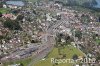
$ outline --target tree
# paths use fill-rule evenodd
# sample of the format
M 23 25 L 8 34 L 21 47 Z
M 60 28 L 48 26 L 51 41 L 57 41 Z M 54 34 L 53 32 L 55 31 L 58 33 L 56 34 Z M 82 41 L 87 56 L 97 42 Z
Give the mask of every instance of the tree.
M 20 66 L 24 66 L 23 63 L 20 63 Z
M 68 43 L 66 42 L 70 40 L 70 36 L 65 36 L 66 43 Z
M 4 37 L 5 36 L 0 36 L 0 40 L 2 40 Z
M 2 17 L 2 13 L 0 11 L 0 17 Z
M 78 37 L 80 40 L 82 37 L 82 32 L 80 31 L 75 31 L 75 37 Z
M 58 33 L 57 36 L 56 40 L 57 38 L 57 42 L 61 42 L 61 39 L 63 35 L 64 34 Z
M 73 56 L 73 60 L 77 60 L 78 59 L 78 55 L 74 54 Z
M 33 10 L 33 13 L 36 15 L 37 14 L 35 10 Z
M 6 28 L 13 29 L 13 24 L 12 20 L 8 19 L 4 22 L 4 27 Z
M 21 11 L 18 9 L 16 10 L 12 10 L 12 13 L 17 14 Z
M 96 57 L 97 62 L 99 59 L 100 61 L 100 56 Z
M 17 18 L 17 20 L 23 20 L 24 16 L 22 15 L 18 15 Z
M 61 15 L 58 15 L 57 18 L 57 20 L 61 20 Z

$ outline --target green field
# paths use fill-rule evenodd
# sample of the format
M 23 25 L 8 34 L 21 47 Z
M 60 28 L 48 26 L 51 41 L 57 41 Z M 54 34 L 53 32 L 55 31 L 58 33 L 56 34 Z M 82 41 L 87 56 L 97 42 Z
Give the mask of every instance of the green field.
M 59 57 L 58 48 L 54 48 L 50 54 L 49 52 L 49 54 L 46 58 L 45 60 L 40 60 L 39 62 L 32 66 L 54 66 L 52 65 L 57 66 L 72 66 L 74 64 L 68 63 L 67 63 L 55 65 L 51 63 L 51 58 L 55 58 Z M 72 59 L 73 55 L 76 54 L 79 56 L 84 56 L 84 54 L 76 48 L 75 48 L 72 46 L 66 46 L 65 48 L 60 51 L 65 54 L 66 54 L 66 59 Z
M 56 58 L 60 57 L 60 56 L 58 52 L 58 48 L 54 48 L 47 56 L 45 60 L 41 60 L 39 61 L 34 65 L 32 66 L 53 66 L 53 64 L 51 62 L 51 58 Z M 66 46 L 66 47 L 60 50 L 60 51 L 62 54 L 66 54 L 66 59 L 72 59 L 73 55 L 76 54 L 79 56 L 83 56 L 82 57 L 84 56 L 83 52 L 82 52 L 76 48 L 75 48 L 72 46 Z M 4 63 L 4 66 L 8 66 L 9 65 L 22 63 L 24 66 L 26 66 L 31 62 L 32 58 L 31 56 L 30 58 L 24 59 L 17 61 L 13 62 L 15 61 L 11 62 L 13 61 L 6 63 Z M 70 63 L 66 63 L 64 64 L 59 64 L 55 66 L 70 66 L 74 65 Z
M 9 11 L 9 9 L 7 8 L 0 8 L 0 12 L 3 13 L 8 13 Z
M 96 40 L 97 44 L 99 44 L 100 46 L 100 39 L 98 39 Z

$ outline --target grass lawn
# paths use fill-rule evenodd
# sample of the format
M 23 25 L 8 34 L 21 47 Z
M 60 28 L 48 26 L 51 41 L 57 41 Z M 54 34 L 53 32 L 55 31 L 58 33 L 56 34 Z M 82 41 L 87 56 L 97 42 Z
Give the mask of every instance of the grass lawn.
M 8 13 L 9 11 L 9 9 L 7 8 L 0 8 L 0 12 L 3 13 Z
M 58 48 L 54 48 L 52 51 L 52 53 L 51 51 L 45 60 L 41 60 L 37 63 L 34 65 L 32 66 L 53 66 L 53 64 L 51 62 L 51 58 L 57 58 L 59 56 L 58 52 Z M 66 53 L 66 58 L 68 59 L 72 59 L 73 55 L 76 54 L 79 56 L 84 56 L 84 54 L 76 48 L 75 48 L 72 46 L 67 46 L 60 51 L 63 52 L 65 55 Z M 64 64 L 59 64 L 54 66 L 72 66 L 74 64 L 66 63 Z
M 96 40 L 97 44 L 99 44 L 100 46 L 100 39 L 98 39 Z

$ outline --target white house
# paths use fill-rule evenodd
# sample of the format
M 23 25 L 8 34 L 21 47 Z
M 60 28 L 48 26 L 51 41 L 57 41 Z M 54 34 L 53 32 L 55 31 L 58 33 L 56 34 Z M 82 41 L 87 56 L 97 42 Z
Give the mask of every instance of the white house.
M 3 8 L 7 8 L 8 7 L 4 4 L 3 3 Z

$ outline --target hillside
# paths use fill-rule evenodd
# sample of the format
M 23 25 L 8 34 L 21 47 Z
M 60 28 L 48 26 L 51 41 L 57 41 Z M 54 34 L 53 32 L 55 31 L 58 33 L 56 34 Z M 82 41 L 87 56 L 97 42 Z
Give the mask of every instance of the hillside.
M 79 5 L 87 7 L 91 7 L 97 4 L 98 3 L 94 0 L 56 0 L 54 1 L 59 1 L 65 3 L 63 4 L 74 5 Z
M 68 5 L 81 5 L 81 6 L 85 6 L 85 7 L 91 7 L 98 4 L 97 3 L 96 0 L 49 0 L 49 1 L 58 1 Z M 26 0 L 27 1 L 35 2 L 40 0 Z M 25 1 L 25 0 L 22 0 L 22 1 Z M 43 0 L 46 1 L 46 0 Z M 14 0 L 13 0 L 14 1 Z M 48 0 L 47 0 L 48 1 Z

